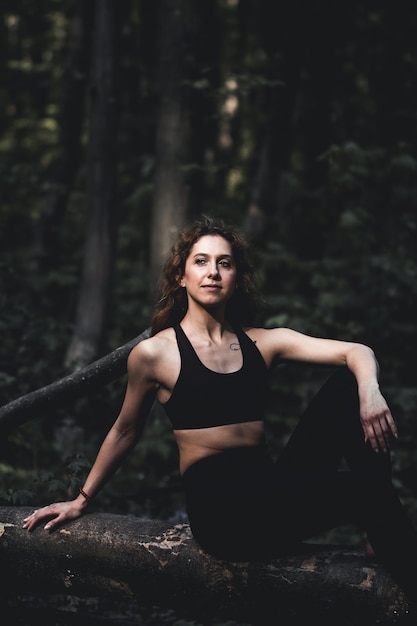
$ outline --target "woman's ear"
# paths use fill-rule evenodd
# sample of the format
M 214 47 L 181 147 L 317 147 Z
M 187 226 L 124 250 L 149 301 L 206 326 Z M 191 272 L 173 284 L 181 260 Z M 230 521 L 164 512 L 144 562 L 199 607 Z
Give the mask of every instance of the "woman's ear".
M 180 287 L 185 287 L 184 281 L 184 277 L 180 275 L 179 274 L 177 279 Z

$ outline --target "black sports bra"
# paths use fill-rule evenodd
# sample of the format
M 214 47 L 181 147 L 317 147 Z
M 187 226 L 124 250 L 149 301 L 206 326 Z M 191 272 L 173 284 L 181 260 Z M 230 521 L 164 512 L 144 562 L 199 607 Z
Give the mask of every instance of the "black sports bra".
M 172 393 L 168 401 L 163 406 L 175 430 L 206 428 L 222 425 L 241 423 L 263 419 L 268 388 L 268 372 L 264 359 L 255 344 L 242 329 L 234 329 L 240 344 L 243 358 L 243 365 L 238 371 L 230 373 L 219 373 L 209 369 L 201 362 L 181 326 L 174 326 L 181 359 L 181 369 Z

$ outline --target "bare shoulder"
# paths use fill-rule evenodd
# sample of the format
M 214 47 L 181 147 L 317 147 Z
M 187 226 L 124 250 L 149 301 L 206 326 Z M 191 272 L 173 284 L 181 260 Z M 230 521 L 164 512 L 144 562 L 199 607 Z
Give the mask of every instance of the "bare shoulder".
M 161 331 L 155 335 L 138 343 L 131 351 L 128 358 L 128 367 L 133 368 L 140 366 L 152 367 L 159 363 L 165 357 L 170 354 L 175 347 L 175 336 L 173 328 L 168 328 Z
M 307 337 L 301 333 L 286 327 L 265 328 L 261 327 L 249 327 L 244 330 L 248 335 L 256 344 L 268 366 L 276 359 L 286 355 L 292 347 L 299 345 Z
M 283 342 L 299 339 L 302 335 L 296 331 L 285 327 L 266 328 L 262 327 L 249 327 L 244 330 L 253 340 L 260 344 L 266 342 L 270 344 L 278 345 Z
M 252 326 L 254 327 L 245 327 L 244 329 L 246 333 L 250 335 L 255 334 L 262 336 L 268 336 L 272 334 L 284 334 L 287 332 L 296 332 L 286 327 L 271 327 L 273 328 L 258 327 Z
M 127 364 L 129 377 L 131 379 L 146 381 L 157 385 L 157 387 L 170 388 L 178 375 L 180 364 L 180 360 L 174 328 L 168 328 L 161 331 L 155 335 L 138 343 L 132 350 L 129 355 Z

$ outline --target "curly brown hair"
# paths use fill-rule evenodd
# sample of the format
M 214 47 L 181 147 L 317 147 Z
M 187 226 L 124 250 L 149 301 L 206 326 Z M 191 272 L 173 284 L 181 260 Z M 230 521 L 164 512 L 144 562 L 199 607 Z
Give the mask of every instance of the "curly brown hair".
M 194 244 L 202 237 L 208 235 L 217 235 L 222 237 L 231 244 L 237 272 L 237 285 L 235 291 L 227 305 L 226 312 L 226 317 L 231 324 L 242 325 L 252 325 L 260 311 L 261 300 L 255 286 L 254 277 L 254 271 L 249 256 L 249 247 L 245 237 L 234 228 L 226 225 L 223 221 L 208 217 L 204 217 L 184 227 L 179 233 L 164 266 L 161 282 L 160 295 L 155 307 L 152 319 L 152 335 L 164 329 L 178 324 L 184 316 L 188 306 L 186 290 L 180 286 L 180 278 L 184 275 L 186 261 Z

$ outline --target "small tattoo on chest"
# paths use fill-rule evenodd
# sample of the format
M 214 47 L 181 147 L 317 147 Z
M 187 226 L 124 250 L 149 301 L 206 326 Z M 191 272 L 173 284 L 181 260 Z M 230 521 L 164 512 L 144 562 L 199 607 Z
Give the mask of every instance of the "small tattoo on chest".
M 229 346 L 232 351 L 236 351 L 240 350 L 240 344 L 237 342 L 232 342 Z M 254 340 L 253 343 L 256 344 L 256 340 Z

